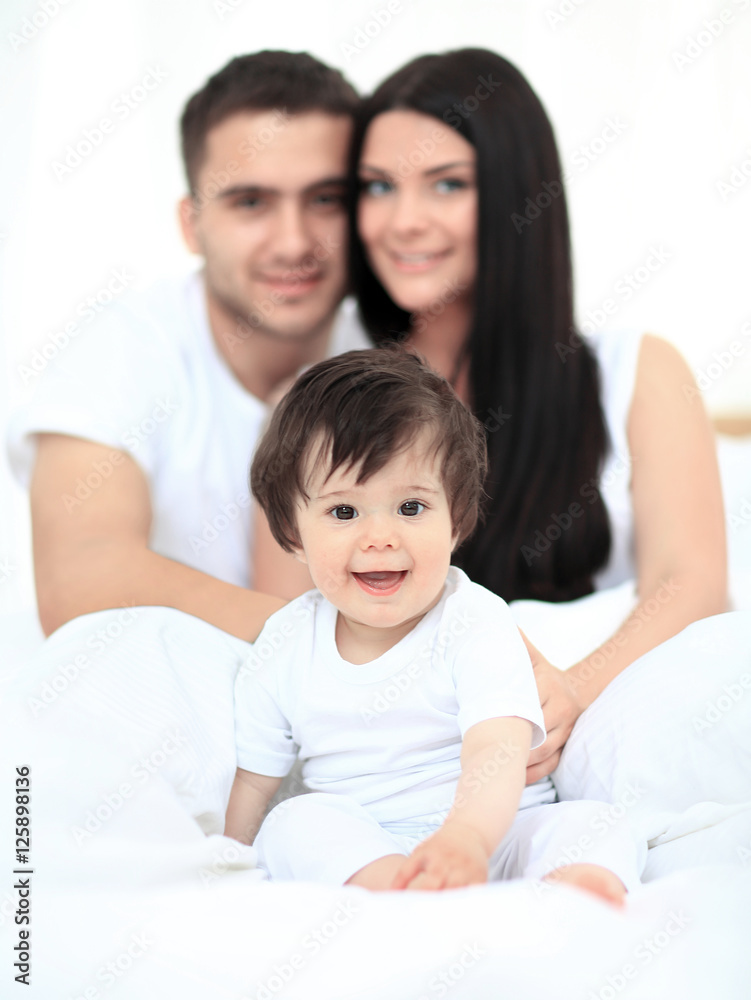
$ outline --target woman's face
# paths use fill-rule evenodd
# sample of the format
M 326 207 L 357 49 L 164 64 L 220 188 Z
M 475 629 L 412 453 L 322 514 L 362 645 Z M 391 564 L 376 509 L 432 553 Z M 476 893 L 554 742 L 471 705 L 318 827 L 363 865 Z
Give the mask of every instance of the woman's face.
M 358 227 L 372 269 L 394 301 L 405 310 L 427 316 L 440 314 L 450 303 L 471 304 L 477 267 L 477 196 L 474 147 L 452 128 L 435 118 L 408 110 L 387 111 L 374 119 L 366 132 L 359 168 L 362 189 L 358 209 Z

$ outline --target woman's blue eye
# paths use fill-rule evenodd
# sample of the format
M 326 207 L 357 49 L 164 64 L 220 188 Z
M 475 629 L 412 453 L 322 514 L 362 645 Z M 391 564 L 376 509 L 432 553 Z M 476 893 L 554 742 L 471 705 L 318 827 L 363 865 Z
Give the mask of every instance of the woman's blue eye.
M 399 509 L 400 514 L 411 517 L 420 514 L 425 509 L 425 505 L 417 501 L 409 501 L 404 503 L 403 503 Z
M 464 181 L 456 178 L 444 178 L 436 182 L 436 189 L 441 193 L 448 193 L 457 190 L 466 188 L 468 184 Z
M 353 507 L 346 505 L 341 505 L 334 508 L 331 512 L 336 519 L 345 520 L 349 520 L 357 517 L 357 512 Z
M 389 193 L 393 188 L 391 184 L 385 180 L 361 180 L 361 194 L 373 197 L 379 197 Z

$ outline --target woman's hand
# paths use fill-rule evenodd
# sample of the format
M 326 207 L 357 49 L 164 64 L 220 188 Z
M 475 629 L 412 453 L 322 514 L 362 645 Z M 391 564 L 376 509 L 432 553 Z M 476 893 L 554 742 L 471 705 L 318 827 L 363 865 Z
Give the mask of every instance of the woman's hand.
M 434 834 L 417 846 L 410 856 L 406 858 L 393 880 L 391 889 L 440 890 L 487 882 L 488 866 L 488 857 L 480 836 L 472 827 L 457 823 L 442 827 Z
M 575 687 L 567 673 L 553 666 L 527 638 L 522 631 L 522 636 L 531 658 L 543 713 L 547 737 L 542 745 L 531 751 L 527 768 L 526 784 L 531 784 L 548 775 L 557 767 L 562 750 L 583 708 L 578 699 Z

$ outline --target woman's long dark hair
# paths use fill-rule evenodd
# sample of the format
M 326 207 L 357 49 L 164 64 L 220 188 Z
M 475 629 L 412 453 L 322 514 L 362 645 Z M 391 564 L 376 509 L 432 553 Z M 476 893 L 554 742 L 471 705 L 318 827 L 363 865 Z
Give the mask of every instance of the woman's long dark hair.
M 509 600 L 528 597 L 550 601 L 570 600 L 593 591 L 593 574 L 606 563 L 610 548 L 610 528 L 606 509 L 597 487 L 607 445 L 607 431 L 600 401 L 598 365 L 592 351 L 575 333 L 568 217 L 557 150 L 550 122 L 537 96 L 517 69 L 499 55 L 479 48 L 419 57 L 388 78 L 363 104 L 356 123 L 350 169 L 355 177 L 366 130 L 375 116 L 390 110 L 410 110 L 433 117 L 460 133 L 476 149 L 478 197 L 478 265 L 474 297 L 474 315 L 465 345 L 473 410 L 486 427 L 489 455 L 485 522 L 455 555 L 454 561 L 474 580 Z M 370 267 L 361 241 L 354 235 L 351 251 L 351 273 L 365 327 L 377 343 L 406 336 L 411 317 L 393 302 Z M 356 233 L 356 205 L 352 204 L 352 229 Z

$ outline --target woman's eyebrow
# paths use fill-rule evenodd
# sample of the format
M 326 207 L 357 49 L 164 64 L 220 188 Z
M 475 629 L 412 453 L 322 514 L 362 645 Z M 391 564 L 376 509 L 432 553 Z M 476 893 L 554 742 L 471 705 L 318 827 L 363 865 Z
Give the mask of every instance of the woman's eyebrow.
M 458 167 L 465 167 L 474 168 L 476 164 L 472 161 L 455 161 L 436 166 L 423 172 L 428 176 L 447 170 L 454 169 Z M 367 172 L 384 176 L 392 176 L 391 172 L 384 168 L 376 167 L 362 163 L 359 168 L 360 171 Z
M 445 164 L 442 164 L 425 171 L 425 175 L 431 175 L 445 170 L 454 169 L 458 167 L 467 167 L 474 168 L 476 164 L 472 161 L 456 161 Z

